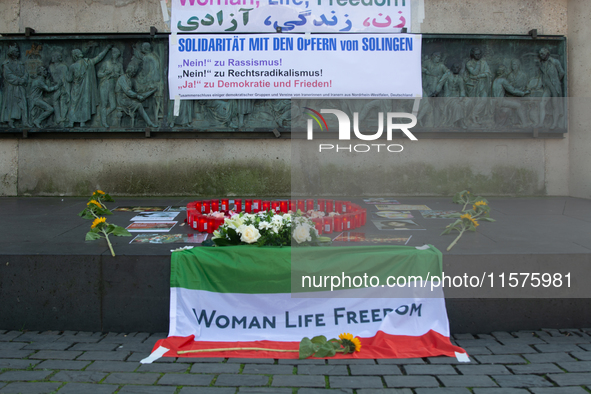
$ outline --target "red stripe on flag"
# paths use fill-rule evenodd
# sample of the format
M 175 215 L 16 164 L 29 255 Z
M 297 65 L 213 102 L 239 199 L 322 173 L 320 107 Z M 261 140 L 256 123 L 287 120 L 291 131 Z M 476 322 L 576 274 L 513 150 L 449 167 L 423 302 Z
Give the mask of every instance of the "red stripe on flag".
M 380 331 L 373 337 L 360 339 L 362 345 L 361 351 L 346 355 L 338 354 L 334 358 L 378 359 L 389 358 L 416 358 L 440 356 L 455 357 L 455 352 L 466 353 L 462 348 L 452 345 L 449 338 L 431 330 L 423 336 L 413 336 L 391 335 Z M 169 337 L 159 341 L 154 345 L 154 350 L 161 346 L 170 349 L 163 357 L 206 357 L 294 359 L 298 359 L 298 352 L 253 351 L 249 350 L 204 352 L 177 354 L 177 351 L 243 347 L 253 347 L 286 350 L 299 350 L 299 342 L 258 341 L 248 342 L 216 342 L 194 341 L 194 336 L 187 337 Z

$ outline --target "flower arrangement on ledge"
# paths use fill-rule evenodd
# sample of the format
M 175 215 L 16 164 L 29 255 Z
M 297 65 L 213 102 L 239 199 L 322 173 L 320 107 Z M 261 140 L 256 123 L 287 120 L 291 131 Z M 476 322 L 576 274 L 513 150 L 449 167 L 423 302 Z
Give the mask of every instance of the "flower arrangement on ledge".
M 269 210 L 252 214 L 246 213 L 234 214 L 230 217 L 225 219 L 223 224 L 213 234 L 212 242 L 217 246 L 246 245 L 269 246 L 285 246 L 293 245 L 317 245 L 330 242 L 330 238 L 319 236 L 314 224 L 309 218 L 302 216 L 301 212 L 280 214 Z
M 442 233 L 441 235 L 449 234 L 453 231 L 459 232 L 459 234 L 453 242 L 448 246 L 447 251 L 451 250 L 455 244 L 459 241 L 465 231 L 471 231 L 476 232 L 476 227 L 480 226 L 479 221 L 492 222 L 496 221 L 490 217 L 490 207 L 487 200 L 479 196 L 473 196 L 469 191 L 466 190 L 456 193 L 452 201 L 457 204 L 463 204 L 462 213 L 457 213 L 449 215 L 450 218 L 458 218 L 455 222 L 448 225 Z M 472 209 L 466 210 L 466 207 L 472 203 Z

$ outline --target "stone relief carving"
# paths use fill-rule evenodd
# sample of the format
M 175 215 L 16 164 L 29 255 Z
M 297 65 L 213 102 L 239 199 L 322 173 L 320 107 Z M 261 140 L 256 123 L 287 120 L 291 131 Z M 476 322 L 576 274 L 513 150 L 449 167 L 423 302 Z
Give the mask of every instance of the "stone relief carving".
M 307 118 L 302 108 L 330 104 L 334 108 L 358 113 L 364 128 L 374 130 L 377 126 L 377 112 L 412 112 L 414 100 L 323 100 L 309 99 L 293 101 L 276 99 L 260 100 L 181 100 L 178 115 L 174 116 L 174 102 L 169 100 L 167 83 L 168 43 L 166 39 L 56 39 L 11 40 L 7 38 L 0 41 L 0 129 L 31 128 L 65 131 L 107 131 L 150 128 L 165 131 L 218 131 L 243 132 L 280 130 L 287 131 L 293 126 L 298 130 L 305 130 Z M 416 130 L 433 131 L 508 131 L 538 128 L 547 131 L 554 130 L 565 131 L 565 40 L 486 39 L 442 38 L 425 36 L 423 40 L 423 98 L 418 109 Z

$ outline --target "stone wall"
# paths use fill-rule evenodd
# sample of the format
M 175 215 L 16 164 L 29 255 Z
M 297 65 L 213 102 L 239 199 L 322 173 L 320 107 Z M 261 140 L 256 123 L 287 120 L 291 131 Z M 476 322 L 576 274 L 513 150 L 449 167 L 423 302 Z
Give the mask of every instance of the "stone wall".
M 0 195 L 85 195 L 96 186 L 119 195 L 189 195 L 232 194 L 287 195 L 290 190 L 290 141 L 271 139 L 260 140 L 230 139 L 192 140 L 169 139 L 92 139 L 76 140 L 21 139 L 1 138 L 0 143 Z M 591 144 L 582 125 L 574 127 L 585 108 L 576 113 L 571 107 L 569 135 L 562 139 L 422 139 L 417 142 L 399 141 L 406 149 L 388 164 L 388 170 L 400 174 L 404 180 L 396 190 L 396 194 L 422 194 L 447 195 L 464 188 L 492 195 L 569 195 L 573 189 L 573 195 L 590 198 L 591 193 L 590 176 L 584 173 L 590 159 L 581 152 Z M 524 34 L 536 27 L 540 34 L 568 35 L 570 46 L 579 45 L 583 50 L 569 53 L 571 92 L 578 92 L 573 83 L 577 77 L 587 79 L 583 72 L 590 50 L 584 53 L 587 23 L 580 9 L 589 9 L 586 0 L 501 0 L 493 2 L 478 0 L 425 0 L 423 25 L 415 24 L 412 32 L 490 34 Z M 166 32 L 160 4 L 158 0 L 16 0 L 0 3 L 0 33 L 23 33 L 28 26 L 41 33 L 62 32 L 148 32 L 151 25 Z

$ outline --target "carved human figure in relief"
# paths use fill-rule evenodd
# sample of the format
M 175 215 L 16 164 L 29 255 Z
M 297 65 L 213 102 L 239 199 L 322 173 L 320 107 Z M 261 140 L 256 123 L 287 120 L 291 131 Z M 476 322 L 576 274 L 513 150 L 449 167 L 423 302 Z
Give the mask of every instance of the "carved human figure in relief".
M 28 110 L 26 94 L 26 88 L 29 77 L 24 65 L 20 60 L 20 49 L 15 45 L 9 47 L 7 54 L 8 59 L 2 64 L 2 71 L 4 87 L 3 94 L 3 100 L 0 115 L 1 122 L 8 122 L 10 128 L 14 128 L 14 120 L 22 120 L 23 126 L 30 126 L 28 116 Z
M 138 77 L 138 92 L 143 93 L 151 90 L 156 89 L 155 93 L 146 101 L 147 106 L 152 109 L 155 121 L 157 122 L 159 117 L 162 117 L 161 110 L 161 104 L 163 96 L 163 86 L 161 74 L 160 59 L 153 51 L 150 43 L 144 41 L 140 48 L 142 64 Z
M 91 59 L 84 57 L 82 51 L 78 49 L 72 50 L 72 58 L 75 62 L 70 65 L 68 74 L 67 81 L 71 83 L 71 98 L 68 114 L 68 127 L 73 127 L 75 123 L 80 123 L 81 128 L 87 123 L 97 111 L 99 103 L 99 93 L 96 78 L 96 74 L 95 65 L 103 59 L 113 45 L 108 45 L 99 55 Z
M 497 71 L 497 78 L 493 81 L 492 89 L 493 97 L 495 97 L 495 103 L 498 108 L 507 108 L 514 109 L 517 113 L 521 123 L 521 127 L 525 127 L 529 126 L 529 122 L 527 119 L 524 106 L 516 99 L 506 98 L 508 92 L 514 96 L 521 97 L 530 93 L 530 90 L 520 90 L 513 86 L 509 81 L 507 77 L 508 73 L 506 68 L 504 65 L 500 65 Z
M 559 97 L 563 97 L 562 87 L 562 83 L 565 73 L 559 60 L 550 57 L 550 52 L 548 48 L 542 48 L 539 52 L 540 69 L 543 89 L 544 93 L 540 102 L 538 128 L 543 125 L 546 115 L 546 106 L 549 100 L 552 105 L 553 122 L 550 129 L 556 129 L 561 113 L 561 102 Z
M 139 70 L 139 65 L 134 60 L 128 64 L 125 74 L 121 75 L 117 81 L 115 89 L 117 101 L 117 111 L 116 115 L 117 121 L 117 126 L 120 126 L 123 115 L 126 114 L 130 116 L 132 120 L 132 127 L 134 127 L 135 119 L 135 113 L 138 111 L 149 127 L 159 127 L 154 123 L 152 122 L 143 107 L 142 102 L 147 99 L 150 95 L 154 94 L 156 90 L 155 88 L 150 91 L 141 94 L 136 92 L 133 87 L 133 79 L 137 74 Z
M 423 65 L 424 70 L 423 71 L 427 79 L 426 87 L 427 93 L 431 96 L 435 96 L 437 92 L 437 86 L 440 80 L 449 70 L 442 62 L 442 56 L 440 52 L 434 52 L 431 57 L 430 61 Z
M 464 122 L 465 112 L 465 103 L 462 97 L 466 97 L 465 87 L 463 78 L 459 75 L 461 70 L 461 64 L 455 63 L 451 66 L 451 71 L 442 76 L 436 87 L 436 93 L 443 91 L 443 97 L 445 97 L 442 108 L 442 125 L 457 126 L 467 128 Z
M 63 61 L 61 52 L 57 51 L 52 53 L 51 60 L 49 67 L 49 73 L 54 83 L 58 84 L 59 88 L 52 94 L 52 102 L 54 110 L 55 123 L 62 126 L 66 120 L 66 118 L 70 101 L 70 85 L 67 80 L 68 70 L 68 66 Z
M 526 89 L 529 81 L 526 73 L 521 70 L 521 62 L 517 59 L 513 59 L 511 62 L 511 71 L 507 75 L 507 79 L 512 86 L 518 89 L 522 90 Z
M 36 77 L 31 78 L 30 87 L 29 105 L 31 117 L 33 119 L 33 123 L 36 127 L 41 128 L 41 123 L 46 119 L 54 112 L 54 108 L 44 100 L 44 93 L 49 93 L 57 91 L 60 87 L 60 83 L 50 87 L 47 83 L 47 79 L 48 73 L 46 68 L 42 66 L 37 67 Z M 35 113 L 42 110 L 42 112 L 37 115 Z
M 100 106 L 100 113 L 101 123 L 103 127 L 108 128 L 109 126 L 107 121 L 108 115 L 112 113 L 117 107 L 115 88 L 118 79 L 123 73 L 123 66 L 121 62 L 119 49 L 113 48 L 111 51 L 111 59 L 104 61 L 97 74 L 99 78 Z
M 489 94 L 491 84 L 492 74 L 487 62 L 483 59 L 482 51 L 477 47 L 473 47 L 470 52 L 471 59 L 466 63 L 466 70 L 467 72 L 465 81 L 467 97 L 472 97 L 473 106 L 471 116 L 472 121 L 478 125 L 485 115 Z

